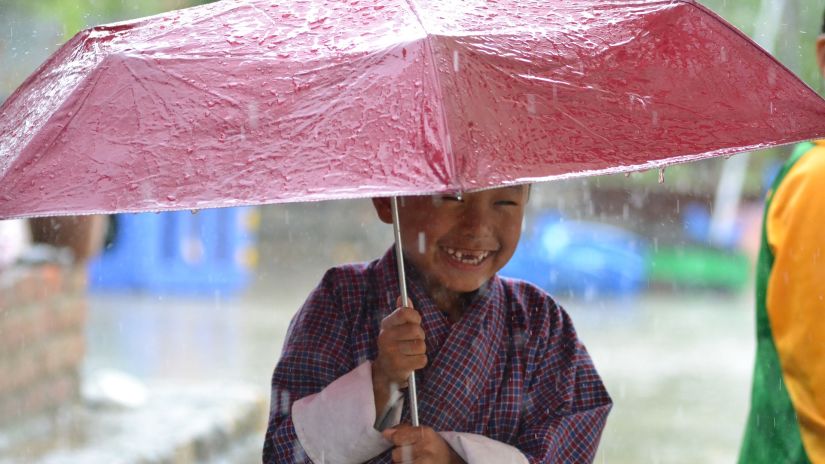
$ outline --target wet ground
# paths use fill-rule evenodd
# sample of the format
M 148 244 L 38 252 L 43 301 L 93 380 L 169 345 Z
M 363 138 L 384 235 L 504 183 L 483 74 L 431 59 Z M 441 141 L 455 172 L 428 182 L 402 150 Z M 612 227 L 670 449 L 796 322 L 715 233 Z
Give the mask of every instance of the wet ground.
M 181 430 L 181 440 L 197 441 L 194 446 L 171 442 L 157 448 L 182 454 L 219 445 L 234 435 L 240 437 L 230 453 L 212 453 L 215 459 L 122 459 L 117 462 L 259 462 L 264 430 L 249 431 L 236 423 L 254 421 L 253 406 L 266 416 L 270 376 L 281 349 L 289 321 L 326 268 L 337 263 L 362 260 L 381 255 L 392 240 L 390 228 L 377 222 L 369 202 L 344 202 L 264 207 L 259 242 L 260 266 L 246 291 L 233 297 L 215 292 L 193 297 L 122 293 L 91 293 L 83 380 L 88 385 L 101 372 L 113 370 L 128 374 L 149 388 L 148 408 L 117 414 L 99 413 L 89 409 L 70 427 L 87 449 L 76 451 L 77 461 L 47 459 L 39 462 L 113 462 L 109 459 L 89 460 L 84 457 L 118 448 L 118 440 L 145 439 L 154 446 L 166 437 L 153 433 L 160 422 L 169 430 Z M 606 428 L 596 462 L 616 464 L 659 463 L 734 463 L 747 412 L 754 349 L 752 289 L 733 294 L 693 291 L 650 292 L 631 299 L 577 300 L 560 296 L 616 403 Z M 215 422 L 217 434 L 186 435 L 198 418 Z M 142 435 L 127 434 L 138 419 Z M 541 203 L 540 189 L 536 189 L 535 206 Z M 666 218 L 658 225 L 679 224 Z M 112 435 L 116 430 L 127 430 L 125 435 Z M 211 442 L 208 436 L 217 436 L 218 443 Z M 226 410 L 235 405 L 234 415 Z
M 734 463 L 746 413 L 753 352 L 751 299 L 748 292 L 742 295 L 687 293 L 648 294 L 631 300 L 564 301 L 615 402 L 596 463 Z M 212 297 L 184 298 L 132 295 L 94 295 L 91 300 L 87 372 L 105 368 L 119 369 L 148 382 L 160 380 L 186 384 L 245 383 L 267 397 L 269 377 L 277 359 L 290 318 L 321 273 L 310 269 L 296 275 L 294 270 L 278 275 L 262 275 L 253 290 L 237 298 Z M 259 443 L 252 443 L 239 462 L 256 460 Z

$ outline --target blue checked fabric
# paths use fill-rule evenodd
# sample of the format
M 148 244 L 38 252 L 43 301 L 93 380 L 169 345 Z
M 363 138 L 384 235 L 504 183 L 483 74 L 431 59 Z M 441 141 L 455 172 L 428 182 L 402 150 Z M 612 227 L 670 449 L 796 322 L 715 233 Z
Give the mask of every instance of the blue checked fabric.
M 415 308 L 422 314 L 429 365 L 416 373 L 420 423 L 440 431 L 468 432 L 482 435 L 517 447 L 533 463 L 591 463 L 612 403 L 583 345 L 579 341 L 569 316 L 546 293 L 529 283 L 494 277 L 471 298 L 463 318 L 453 325 L 436 307 L 425 291 L 421 277 L 408 263 L 408 292 Z M 392 248 L 380 259 L 367 264 L 347 265 L 329 270 L 290 323 L 285 346 L 272 378 L 271 412 L 263 452 L 263 463 L 310 463 L 298 440 L 289 414 L 292 402 L 319 391 L 366 360 L 375 360 L 380 321 L 394 310 L 399 291 L 394 253 Z M 369 463 L 391 463 L 389 451 L 373 458 Z M 410 422 L 406 401 L 401 422 Z

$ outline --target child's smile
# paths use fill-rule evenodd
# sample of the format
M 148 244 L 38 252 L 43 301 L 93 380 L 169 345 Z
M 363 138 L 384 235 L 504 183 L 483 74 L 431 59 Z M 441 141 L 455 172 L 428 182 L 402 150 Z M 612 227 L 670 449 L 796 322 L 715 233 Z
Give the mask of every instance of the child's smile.
M 453 196 L 426 196 L 406 197 L 400 202 L 399 213 L 403 245 L 405 256 L 425 277 L 430 295 L 441 305 L 450 306 L 460 295 L 477 290 L 507 263 L 514 252 L 519 239 L 528 190 L 526 186 L 513 186 L 464 194 L 461 198 Z M 375 204 L 380 217 L 386 222 L 392 222 L 387 199 L 376 199 Z
M 461 249 L 457 249 L 449 247 L 440 247 L 451 259 L 452 262 L 456 265 L 467 265 L 473 267 L 477 267 L 488 257 L 495 252 L 491 251 L 481 251 Z

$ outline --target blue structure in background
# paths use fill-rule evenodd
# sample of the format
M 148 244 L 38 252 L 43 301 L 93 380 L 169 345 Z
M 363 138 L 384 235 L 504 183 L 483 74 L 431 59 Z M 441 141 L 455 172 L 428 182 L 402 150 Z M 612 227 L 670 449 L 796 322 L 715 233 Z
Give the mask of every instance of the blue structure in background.
M 647 279 L 647 241 L 638 235 L 617 227 L 598 223 L 567 220 L 556 214 L 547 214 L 538 218 L 533 226 L 526 229 L 512 259 L 501 271 L 501 275 L 526 280 L 538 285 L 553 294 L 592 298 L 603 295 L 632 295 L 641 290 Z
M 115 215 L 115 236 L 112 246 L 89 264 L 89 280 L 91 290 L 132 290 L 156 293 L 233 293 L 243 288 L 249 281 L 257 256 L 255 245 L 258 216 L 257 209 L 244 207 L 203 210 L 196 213 L 186 211 Z
M 717 238 L 716 242 L 711 242 L 711 228 L 712 216 L 710 210 L 705 205 L 698 203 L 689 203 L 683 207 L 682 220 L 684 227 L 685 236 L 692 241 L 696 243 L 707 244 L 727 250 L 732 250 L 736 248 L 744 232 L 743 225 L 739 222 L 735 223 L 725 235 Z

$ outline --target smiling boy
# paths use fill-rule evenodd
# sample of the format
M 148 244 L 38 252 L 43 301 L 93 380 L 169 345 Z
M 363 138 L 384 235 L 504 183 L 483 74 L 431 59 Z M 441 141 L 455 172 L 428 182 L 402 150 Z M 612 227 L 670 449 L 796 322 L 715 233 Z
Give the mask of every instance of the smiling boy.
M 543 291 L 528 283 L 503 279 L 496 274 L 513 256 L 519 237 L 529 191 L 527 186 L 513 186 L 453 196 L 423 196 L 402 198 L 399 214 L 411 307 L 398 307 L 398 280 L 393 249 L 372 263 L 339 267 L 329 270 L 292 321 L 285 346 L 272 380 L 272 405 L 263 456 L 264 463 L 301 462 L 331 463 L 392 462 L 439 463 L 499 463 L 592 462 L 611 402 L 566 313 Z M 417 376 L 420 427 L 409 426 L 409 410 L 401 390 L 414 369 Z M 375 208 L 381 221 L 391 223 L 389 199 L 374 199 Z

